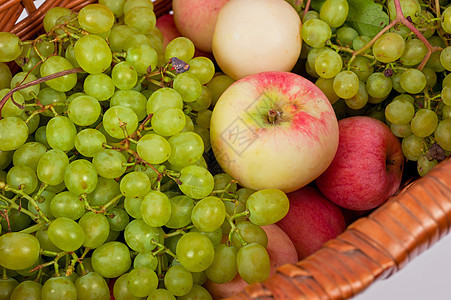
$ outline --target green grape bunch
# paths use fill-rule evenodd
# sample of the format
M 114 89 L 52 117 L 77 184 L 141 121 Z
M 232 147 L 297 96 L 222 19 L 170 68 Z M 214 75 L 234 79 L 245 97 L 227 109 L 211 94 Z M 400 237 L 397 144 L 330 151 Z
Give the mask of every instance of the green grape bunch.
M 31 297 L 75 299 L 110 299 L 110 288 L 116 299 L 195 297 L 212 299 L 203 284 L 208 280 L 217 283 L 227 283 L 239 275 L 248 283 L 265 280 L 270 274 L 270 261 L 267 249 L 268 237 L 261 226 L 276 223 L 288 213 L 289 202 L 285 192 L 273 189 L 255 191 L 239 186 L 232 177 L 218 169 L 212 158 L 209 129 L 212 108 L 221 94 L 234 80 L 219 72 L 210 57 L 194 56 L 195 46 L 187 37 L 176 37 L 164 48 L 162 32 L 155 26 L 156 18 L 151 0 L 103 0 L 87 5 L 78 12 L 62 7 L 50 8 L 43 18 L 44 33 L 31 40 L 20 40 L 17 35 L 0 31 L 0 266 L 3 273 L 0 289 L 12 299 Z M 9 69 L 13 62 L 21 69 L 14 73 Z
M 450 99 L 451 83 L 451 53 L 450 40 L 451 8 L 447 1 L 391 0 L 387 1 L 325 0 L 312 1 L 308 5 L 302 1 L 288 1 L 299 13 L 303 21 L 302 31 L 303 49 L 298 65 L 302 68 L 293 70 L 310 77 L 325 94 L 333 105 L 338 119 L 355 115 L 368 115 L 379 119 L 387 124 L 395 135 L 402 140 L 403 152 L 407 160 L 415 164 L 418 175 L 423 176 L 436 164 L 451 154 Z

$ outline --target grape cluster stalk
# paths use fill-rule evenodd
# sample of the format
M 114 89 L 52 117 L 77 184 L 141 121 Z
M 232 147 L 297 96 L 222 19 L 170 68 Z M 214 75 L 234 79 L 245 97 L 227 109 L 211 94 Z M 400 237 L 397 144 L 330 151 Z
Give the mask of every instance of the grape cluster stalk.
M 403 152 L 408 162 L 415 164 L 416 174 L 423 177 L 431 168 L 451 154 L 450 85 L 451 56 L 450 37 L 450 19 L 451 9 L 446 1 L 433 0 L 429 1 L 405 0 L 375 1 L 360 2 L 351 0 L 299 1 L 287 1 L 298 11 L 303 19 L 302 35 L 303 41 L 303 52 L 300 59 L 301 71 L 306 72 L 320 89 L 327 95 L 334 108 L 339 119 L 354 115 L 369 115 L 386 123 L 395 135 L 402 140 Z M 377 14 L 377 18 L 370 23 L 371 14 Z M 357 12 L 366 17 L 359 18 Z
M 289 204 L 286 193 L 276 189 L 253 190 L 239 186 L 235 180 L 217 168 L 212 160 L 209 130 L 212 108 L 220 95 L 234 80 L 216 70 L 213 61 L 207 57 L 195 56 L 195 45 L 186 37 L 177 37 L 164 47 L 162 32 L 157 28 L 152 0 L 100 0 L 98 4 L 88 4 L 78 12 L 62 7 L 51 8 L 45 15 L 43 22 L 45 32 L 34 39 L 22 41 L 10 32 L 0 32 L 0 259 L 1 270 L 0 291 L 11 299 L 41 295 L 43 299 L 110 299 L 110 290 L 117 299 L 174 299 L 178 297 L 211 299 L 210 293 L 202 286 L 207 280 L 217 283 L 227 283 L 239 275 L 247 282 L 263 281 L 269 276 L 268 238 L 262 227 L 276 222 L 287 213 Z M 266 199 L 279 211 L 270 210 L 260 203 Z M 260 258 L 249 265 L 249 257 Z

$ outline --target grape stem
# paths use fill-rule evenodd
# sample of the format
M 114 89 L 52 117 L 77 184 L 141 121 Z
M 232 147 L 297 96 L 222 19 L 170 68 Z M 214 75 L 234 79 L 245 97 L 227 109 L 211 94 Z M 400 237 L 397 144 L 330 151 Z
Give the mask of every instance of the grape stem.
M 48 81 L 52 79 L 58 78 L 66 75 L 83 72 L 83 69 L 80 67 L 76 67 L 78 68 L 75 68 L 59 72 L 46 76 L 37 79 L 24 84 L 18 86 L 10 90 L 0 101 L 0 119 L 1 117 L 1 111 L 3 107 L 9 98 L 11 98 L 12 94 L 17 91 L 27 88 L 34 85 L 42 83 Z

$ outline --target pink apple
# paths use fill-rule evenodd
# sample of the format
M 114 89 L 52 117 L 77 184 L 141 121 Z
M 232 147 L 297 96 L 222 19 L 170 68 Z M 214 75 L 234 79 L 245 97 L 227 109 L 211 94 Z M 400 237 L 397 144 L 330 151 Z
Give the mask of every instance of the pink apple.
M 200 51 L 211 52 L 212 50 L 212 39 L 218 13 L 225 3 L 230 0 L 172 0 L 172 7 L 174 14 L 174 18 L 175 24 L 179 32 L 184 36 L 189 38 Z
M 339 146 L 335 157 L 327 170 L 315 180 L 319 189 L 328 199 L 345 208 L 353 210 L 366 210 L 375 208 L 383 203 L 399 189 L 402 177 L 404 157 L 399 139 L 394 135 L 386 124 L 376 119 L 366 116 L 355 116 L 339 120 Z
M 334 238 L 345 230 L 345 219 L 339 207 L 324 197 L 315 187 L 310 186 L 306 186 L 302 188 L 287 194 L 290 201 L 290 209 L 287 215 L 276 224 L 288 235 L 295 247 L 300 260 L 304 258 L 320 249 L 327 241 Z
M 235 82 L 226 89 L 220 97 L 213 110 L 210 125 L 211 144 L 216 158 L 222 169 L 238 181 L 240 185 L 257 190 L 268 188 L 274 188 L 289 192 L 299 189 L 316 179 L 332 162 L 338 146 L 338 123 L 333 109 L 329 101 L 322 91 L 310 81 L 296 74 L 288 72 L 264 72 L 245 77 Z
M 277 268 L 285 264 L 298 262 L 298 257 L 294 245 L 286 233 L 275 224 L 262 226 L 268 237 L 268 243 L 266 248 L 271 262 L 271 267 L 270 276 L 276 272 Z M 248 285 L 238 274 L 233 280 L 227 283 L 221 284 L 214 283 L 210 281 L 207 281 L 204 286 L 211 294 L 214 300 L 229 297 L 239 292 Z

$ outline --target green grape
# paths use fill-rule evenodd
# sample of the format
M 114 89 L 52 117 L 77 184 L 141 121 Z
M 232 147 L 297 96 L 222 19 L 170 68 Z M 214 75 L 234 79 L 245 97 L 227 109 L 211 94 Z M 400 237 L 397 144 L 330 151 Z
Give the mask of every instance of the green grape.
M 193 284 L 193 278 L 191 272 L 186 269 L 181 265 L 175 265 L 171 267 L 167 271 L 164 278 L 164 284 L 166 289 L 174 295 L 178 297 L 188 294 L 192 288 Z
M 132 294 L 136 297 L 146 297 L 152 292 L 157 289 L 159 281 L 157 274 L 149 268 L 145 267 L 139 267 L 130 271 L 127 277 L 127 284 L 128 288 Z
M 196 122 L 199 125 L 205 128 L 209 129 L 210 127 L 210 123 L 212 114 L 212 110 L 206 109 L 207 110 L 203 110 L 197 113 Z
M 143 298 L 141 298 L 135 297 L 128 288 L 128 282 L 127 278 L 129 273 L 123 273 L 120 277 L 115 280 L 113 287 L 113 293 L 114 299 L 121 300 L 121 299 L 134 300 L 139 300 Z
M 113 81 L 111 77 L 104 73 L 98 74 L 89 74 L 85 79 L 83 83 L 83 88 L 85 93 L 90 96 L 95 97 L 97 100 L 102 101 L 107 100 L 112 97 L 115 91 L 115 86 Z
M 37 95 L 37 97 L 43 106 L 44 105 L 53 105 L 54 109 L 59 113 L 61 114 L 65 111 L 65 107 L 62 105 L 65 105 L 67 101 L 67 98 L 65 93 L 63 92 L 57 91 L 52 88 L 48 87 L 44 88 L 42 88 Z M 44 110 L 46 111 L 41 112 L 41 114 L 46 116 L 53 117 L 53 113 L 49 110 Z
M 434 87 L 437 81 L 437 74 L 432 69 L 428 67 L 424 67 L 422 70 L 423 74 L 425 75 L 426 81 L 426 88 L 430 88 L 429 89 Z
M 440 58 L 440 62 L 443 67 L 448 71 L 451 71 L 451 46 L 448 46 L 441 51 Z
M 98 74 L 103 72 L 111 66 L 112 60 L 112 55 L 111 50 L 108 45 L 106 41 L 101 37 L 94 34 L 89 34 L 91 35 L 86 35 L 77 40 L 74 47 L 74 52 L 76 60 L 83 69 L 85 71 L 91 74 Z
M 261 245 L 257 243 L 251 243 L 244 246 L 238 250 L 237 255 L 237 269 L 242 279 L 246 282 L 250 284 L 254 282 L 260 282 L 265 280 L 269 277 L 270 269 L 270 261 L 269 256 L 265 248 Z
M 84 241 L 85 237 L 84 232 L 81 226 L 73 220 L 65 217 L 59 217 L 52 221 L 48 229 L 48 238 L 55 246 L 64 251 L 70 252 L 79 249 L 82 245 Z
M 171 147 L 168 141 L 163 137 L 156 134 L 146 134 L 137 142 L 137 152 L 139 156 L 147 162 L 151 164 L 160 164 L 167 160 L 171 152 Z
M 147 7 L 143 6 L 137 6 L 132 8 L 126 12 L 124 11 L 124 23 L 138 31 L 138 32 L 146 34 L 151 32 L 155 26 L 156 22 L 156 16 L 152 8 Z
M 13 232 L 18 232 L 29 227 L 32 221 L 31 217 L 20 211 L 16 209 L 10 209 L 7 214 L 12 233 Z M 7 223 L 5 218 L 2 218 L 0 227 L 10 230 L 9 229 L 8 223 Z
M 315 60 L 314 67 L 316 72 L 320 77 L 327 78 L 331 78 L 336 76 L 340 72 L 343 65 L 342 59 L 340 55 L 336 52 L 332 51 L 325 51 L 319 55 Z
M 419 109 L 415 114 L 411 121 L 411 129 L 414 134 L 419 137 L 423 137 L 424 138 L 432 134 L 435 130 L 438 124 L 438 117 L 436 113 L 432 110 L 428 109 Z
M 382 72 L 375 72 L 369 76 L 366 82 L 366 88 L 369 96 L 376 98 L 382 98 L 387 97 L 390 92 L 392 89 L 392 82 L 390 78 L 385 76 Z
M 39 256 L 40 244 L 37 238 L 31 234 L 18 232 L 9 232 L 0 236 L 0 265 L 5 268 L 11 270 L 22 270 L 30 267 L 35 263 Z
M 86 128 L 78 132 L 75 138 L 74 143 L 75 147 L 80 154 L 86 157 L 93 157 L 96 152 L 103 150 L 103 146 L 106 142 L 106 137 L 99 131 L 95 129 L 90 128 Z
M 214 248 L 212 243 L 209 238 L 202 234 L 197 232 L 188 232 L 181 237 L 178 242 L 176 248 L 176 254 L 179 261 L 184 268 L 191 272 L 200 272 L 206 270 L 210 266 L 213 261 L 214 255 Z
M 38 179 L 43 182 L 50 185 L 58 185 L 64 181 L 64 176 L 66 168 L 69 164 L 69 160 L 67 154 L 61 150 L 55 149 L 51 149 L 42 155 L 38 162 L 36 171 Z
M 223 234 L 221 227 L 213 231 L 208 232 L 202 231 L 201 231 L 195 227 L 194 226 L 191 230 L 190 228 L 190 232 L 198 232 L 204 235 L 208 238 L 209 238 L 212 243 L 214 247 L 222 242 Z
M 122 194 L 126 197 L 131 198 L 142 197 L 148 193 L 151 189 L 151 185 L 149 177 L 145 173 L 138 171 L 133 171 L 129 173 L 122 177 L 120 184 L 120 190 Z
M 435 128 L 434 136 L 437 143 L 438 144 L 446 151 L 451 151 L 451 118 L 446 118 L 448 119 L 441 120 L 438 124 L 436 130 Z
M 312 19 L 319 19 L 319 12 L 318 12 L 314 10 L 311 10 L 307 11 L 304 15 L 303 13 L 302 19 L 302 23 L 305 23 L 307 20 Z
M 403 138 L 408 136 L 412 134 L 410 123 L 398 125 L 399 124 L 392 124 L 394 123 L 390 124 L 390 128 L 393 134 L 398 137 Z
M 370 59 L 362 56 L 357 56 L 350 65 L 351 69 L 350 70 L 354 72 L 359 78 L 360 81 L 365 82 L 366 82 L 369 76 L 374 72 L 374 68 Z
M 289 207 L 289 201 L 287 195 L 283 191 L 276 189 L 262 189 L 251 194 L 248 198 L 246 202 L 246 207 L 250 213 L 249 220 L 253 223 L 257 225 L 267 225 L 272 224 L 279 221 L 287 214 Z
M 110 32 L 108 40 L 110 45 L 110 47 L 113 52 L 117 52 L 124 51 L 130 44 L 130 39 L 131 39 L 133 35 L 137 34 L 136 30 L 124 24 L 121 24 L 115 23 L 110 31 Z
M 400 79 L 400 84 L 401 86 L 407 93 L 414 94 L 420 93 L 426 86 L 426 78 L 423 72 L 417 69 L 415 69 L 411 68 L 404 71 Z
M 353 50 L 358 51 L 368 45 L 371 40 L 368 36 L 361 35 L 361 36 L 356 37 L 352 42 L 352 49 L 355 49 Z M 367 49 L 363 50 L 363 53 L 369 54 L 373 51 L 372 50 L 371 48 L 365 48 Z
M 30 280 L 26 280 L 21 282 L 16 286 L 12 292 L 11 297 L 8 299 L 13 300 L 23 300 L 21 299 L 37 300 L 41 299 L 42 292 L 42 284 L 38 282 Z
M 171 228 L 180 228 L 189 225 L 191 222 L 191 214 L 194 207 L 194 199 L 184 195 L 174 196 L 174 197 L 170 198 L 171 206 L 171 215 L 169 219 L 165 224 L 166 227 Z
M 90 272 L 85 275 L 78 277 L 75 282 L 75 286 L 77 291 L 77 299 L 94 300 L 110 300 L 110 292 L 107 281 L 99 274 L 95 272 Z M 83 259 L 83 263 L 85 262 Z
M 130 107 L 120 106 L 114 106 L 107 109 L 103 116 L 103 126 L 106 132 L 113 137 L 118 139 L 122 139 L 127 137 L 127 135 L 131 135 L 138 127 L 138 117 L 134 111 Z
M 127 90 L 131 89 L 135 87 L 138 81 L 138 74 L 136 70 L 130 63 L 126 61 L 122 61 L 114 66 L 112 70 L 111 76 L 115 86 L 122 90 Z
M 112 96 L 110 100 L 110 107 L 117 106 L 122 106 L 131 108 L 135 112 L 137 116 L 139 121 L 143 120 L 147 116 L 146 112 L 147 98 L 141 93 L 137 91 L 133 90 L 117 90 Z
M 421 11 L 421 7 L 418 1 L 416 0 L 400 0 L 401 9 L 405 18 L 410 17 L 413 23 L 416 24 L 417 22 L 420 18 L 419 16 Z M 396 12 L 395 7 L 394 0 L 389 0 L 387 4 L 390 18 L 390 20 L 394 20 L 396 17 Z
M 40 73 L 41 77 L 43 77 L 68 70 L 73 69 L 73 66 L 66 58 L 56 55 L 48 58 L 43 62 L 40 69 Z M 73 73 L 74 74 L 69 74 L 56 78 L 46 81 L 47 85 L 57 91 L 64 92 L 70 91 L 73 87 L 74 88 L 77 82 L 77 75 Z
M 152 292 L 146 299 L 149 300 L 176 300 L 176 299 L 172 293 L 166 289 L 159 288 Z
M 16 189 L 20 189 L 27 194 L 29 194 L 36 190 L 38 184 L 38 180 L 36 174 L 34 170 L 27 166 L 20 165 L 18 166 L 12 166 L 7 173 L 7 184 Z
M 204 147 L 204 153 L 205 153 L 211 149 L 210 132 L 207 128 L 199 126 L 198 124 L 194 125 L 194 129 L 193 131 L 201 137 L 203 141 Z
M 46 32 L 50 32 L 57 23 L 56 23 L 59 18 L 63 16 L 69 16 L 73 13 L 72 12 L 71 10 L 65 7 L 53 7 L 48 10 L 44 16 L 43 22 L 43 26 Z
M 333 86 L 334 78 L 325 78 L 319 77 L 315 82 L 315 84 L 326 96 L 331 104 L 335 103 L 339 98 L 339 97 L 335 92 L 333 88 Z
M 446 119 L 451 118 L 451 106 L 445 105 L 442 108 L 442 119 Z
M 344 99 L 346 104 L 349 108 L 357 110 L 363 108 L 368 103 L 368 99 L 369 99 L 365 84 L 361 81 L 359 81 L 358 91 L 357 94 L 352 97 L 348 99 Z
M 239 249 L 246 244 L 253 243 L 257 243 L 261 245 L 266 248 L 268 243 L 268 237 L 266 233 L 262 227 L 251 222 L 246 220 L 237 223 L 236 225 L 237 231 L 232 234 L 232 240 L 231 238 L 232 245 Z M 244 240 L 244 245 L 243 243 Z
M 451 32 L 451 10 L 448 5 L 448 7 L 443 11 L 442 15 L 443 21 L 442 19 L 441 25 L 444 31 L 448 33 L 449 35 Z
M 199 166 L 194 165 L 190 165 L 183 168 L 180 172 L 180 180 L 182 183 L 178 186 L 182 192 L 189 197 L 196 199 L 202 199 L 210 194 L 214 187 L 214 179 L 211 173 L 207 170 Z
M 165 87 L 159 89 L 152 93 L 147 102 L 146 108 L 147 114 L 152 114 L 159 110 L 163 108 L 167 108 L 171 107 L 173 108 L 177 108 L 181 110 L 183 109 L 183 101 L 181 96 L 178 92 L 171 88 Z
M 13 158 L 15 151 L 0 151 L 0 170 L 3 170 L 7 168 L 13 160 Z M 6 172 L 5 174 L 5 179 L 6 177 Z
M 107 239 L 109 234 L 110 228 L 109 222 L 106 216 L 102 214 L 98 214 L 92 211 L 88 211 L 79 219 L 78 223 L 84 231 L 85 238 L 83 243 L 83 247 L 95 249 L 104 243 Z
M 77 195 L 84 194 L 84 193 L 88 194 L 92 192 L 95 188 L 97 184 L 98 179 L 98 175 L 95 167 L 90 161 L 83 159 L 80 159 L 73 161 L 67 166 L 66 171 L 64 177 L 64 182 L 68 190 L 72 192 Z
M 50 211 L 55 218 L 64 217 L 69 218 L 73 220 L 78 220 L 85 212 L 85 210 L 83 202 L 79 200 L 79 197 L 71 192 L 67 191 L 63 191 L 55 195 L 52 199 L 50 203 Z
M 128 247 L 124 244 L 120 242 L 114 241 L 110 241 L 112 242 L 107 242 L 95 249 L 92 254 L 91 261 L 92 266 L 95 272 L 105 278 L 114 278 L 118 277 L 122 275 L 130 269 L 131 263 L 130 251 Z
M 73 281 L 67 277 L 63 276 L 57 277 L 51 277 L 43 284 L 42 289 L 42 300 L 53 300 L 62 299 L 73 300 L 77 300 L 77 290 Z
M 132 45 L 127 50 L 126 60 L 134 66 L 138 74 L 146 74 L 156 69 L 158 61 L 158 55 L 156 51 L 149 45 Z
M 11 79 L 11 83 L 10 85 L 11 89 L 30 82 L 36 80 L 37 78 L 34 74 L 26 72 L 20 72 L 15 74 L 13 78 Z M 20 90 L 19 92 L 22 96 L 24 100 L 29 100 L 33 99 L 33 94 L 37 95 L 39 93 L 40 89 L 40 84 L 36 84 L 29 87 Z M 2 110 L 2 115 L 5 116 L 4 111 L 4 107 Z M 17 103 L 18 101 L 15 96 L 14 98 Z M 3 96 L 0 97 L 3 98 Z
M 215 68 L 213 63 L 212 60 L 206 57 L 198 56 L 200 57 L 195 57 L 188 61 L 188 63 L 190 67 L 188 71 L 186 72 L 193 74 L 199 81 L 202 85 L 203 85 L 209 82 L 213 77 L 215 72 Z
M 209 89 L 204 85 L 202 87 L 202 92 L 200 96 L 194 101 L 189 103 L 189 106 L 192 110 L 200 112 L 199 111 L 207 110 L 210 106 L 212 102 L 212 95 Z
M 156 111 L 153 115 L 151 120 L 152 128 L 156 133 L 162 136 L 172 136 L 180 132 L 184 128 L 186 124 L 186 120 L 184 112 L 180 108 L 168 107 L 166 108 L 162 108 Z
M 140 208 L 140 212 L 143 220 L 147 225 L 154 227 L 160 227 L 166 224 L 169 220 L 171 216 L 171 202 L 167 195 L 159 191 L 154 191 L 152 190 L 145 195 L 142 199 Z
M 155 271 L 158 265 L 158 259 L 156 255 L 151 251 L 147 251 L 145 252 L 141 252 L 137 254 L 134 260 L 133 265 L 134 268 L 145 267 Z
M 349 7 L 347 0 L 326 0 L 322 5 L 320 11 L 320 19 L 326 22 L 330 27 L 335 28 L 342 26 L 346 19 L 348 15 Z
M 343 26 L 338 28 L 335 34 L 336 34 L 336 39 L 337 41 L 340 45 L 349 47 L 352 46 L 352 41 L 360 35 L 358 33 L 354 28 L 346 26 Z
M 331 38 L 332 32 L 330 26 L 324 21 L 320 19 L 308 19 L 303 25 L 301 29 L 301 35 L 304 42 L 311 47 L 316 48 L 324 47 L 327 40 Z
M 96 122 L 100 115 L 101 111 L 101 107 L 99 102 L 96 98 L 86 95 L 80 96 L 75 99 L 69 103 L 68 110 L 67 109 L 69 119 L 76 125 L 81 126 L 87 126 L 91 125 Z
M 387 105 L 385 109 L 385 116 L 387 120 L 394 124 L 400 125 L 407 124 L 411 121 L 414 116 L 415 112 L 415 108 L 413 104 L 409 101 L 405 99 L 398 99 L 394 100 Z
M 124 4 L 128 1 L 126 0 L 99 0 L 99 3 L 108 7 L 114 14 L 116 18 L 123 16 L 123 10 Z
M 1 110 L 1 116 L 4 117 L 18 117 L 22 114 L 23 110 L 24 109 L 18 106 L 18 105 L 23 106 L 25 104 L 25 100 L 20 92 L 14 92 L 11 96 L 5 103 Z M 0 90 L 0 99 L 3 99 L 6 94 L 11 90 L 9 89 L 2 89 L 4 90 Z M 13 104 L 13 101 L 17 103 L 19 105 Z
M 392 88 L 399 93 L 406 93 L 406 92 L 402 87 L 400 83 L 401 77 L 404 71 L 405 70 L 397 70 L 390 78 L 392 82 Z
M 38 163 L 41 157 L 45 154 L 47 150 L 45 146 L 38 142 L 27 142 L 17 149 L 16 149 L 12 155 L 12 160 L 14 165 L 17 166 L 21 165 L 23 166 L 27 166 L 36 171 Z
M 50 204 L 53 198 L 53 197 L 57 194 L 51 191 L 44 190 L 38 198 L 37 205 L 44 215 L 48 217 L 49 219 L 53 219 L 55 218 L 51 212 L 50 209 Z M 35 208 L 31 202 L 28 202 L 27 209 L 31 212 L 35 214 L 39 214 Z
M 115 17 L 111 9 L 104 5 L 100 4 L 88 4 L 79 11 L 78 17 L 78 21 L 83 29 L 91 33 L 97 34 L 101 33 L 105 33 L 111 29 L 115 21 Z
M 424 143 L 425 145 L 424 139 L 413 134 L 410 135 L 402 139 L 402 149 L 403 153 L 407 159 L 412 161 L 416 161 L 423 155 L 424 151 Z
M 231 84 L 235 82 L 232 78 L 224 74 L 220 74 L 215 76 L 206 84 L 206 86 L 210 91 L 212 95 L 212 105 L 214 106 L 222 94 Z
M 185 37 L 176 37 L 169 42 L 166 47 L 164 52 L 166 61 L 169 61 L 173 56 L 187 63 L 194 57 L 195 47 L 193 43 L 189 38 Z
M 451 106 L 451 84 L 449 85 L 443 85 L 443 90 L 442 88 L 441 94 L 442 100 L 445 105 Z
M 237 190 L 237 184 L 235 180 L 234 180 L 232 176 L 226 173 L 219 173 L 215 175 L 214 176 L 214 190 L 219 190 L 219 191 L 223 190 L 227 190 L 229 192 L 234 194 Z
M 0 89 L 8 88 L 11 86 L 12 74 L 12 73 L 9 67 L 6 63 L 2 62 L 0 62 Z
M 335 92 L 340 98 L 347 99 L 354 97 L 358 93 L 359 89 L 359 78 L 354 72 L 350 71 L 342 71 L 334 77 L 333 88 Z
M 205 271 L 208 279 L 216 283 L 226 283 L 232 280 L 236 276 L 237 272 L 236 258 L 238 249 L 233 246 L 229 246 L 225 244 L 220 244 L 214 247 L 214 259 L 212 263 Z
M 153 4 L 151 0 L 127 0 L 124 5 L 123 10 L 124 14 L 126 13 L 135 7 L 143 6 L 146 7 L 153 9 L 154 8 Z
M 168 159 L 168 162 L 176 166 L 182 167 L 191 165 L 198 161 L 201 157 L 204 151 L 204 147 L 202 138 L 197 134 L 193 132 L 182 132 L 170 137 L 168 141 L 171 147 L 171 153 Z
M 21 146 L 27 141 L 28 135 L 28 127 L 26 123 L 21 119 L 17 117 L 5 117 L 0 120 L 0 151 L 10 151 L 15 150 Z
M 62 116 L 56 116 L 49 120 L 46 126 L 46 135 L 47 141 L 52 148 L 57 149 L 63 151 L 68 151 L 74 148 L 74 142 L 77 132 L 76 128 L 74 124 L 68 117 Z
M 151 242 L 153 240 L 158 243 L 163 243 L 164 237 L 164 233 L 161 227 L 152 227 L 146 224 L 143 219 L 135 219 L 128 224 L 124 231 L 124 237 L 125 241 L 130 248 L 135 251 L 140 252 L 144 252 L 153 250 L 157 245 Z
M 140 213 L 140 208 L 142 200 L 142 198 L 125 198 L 124 203 L 124 208 L 129 215 L 133 218 L 137 219 L 141 219 L 142 217 Z
M 110 229 L 115 231 L 119 231 L 119 232 L 124 230 L 130 221 L 130 218 L 126 211 L 122 208 L 115 207 L 113 208 L 108 210 L 108 218 L 107 218 L 110 225 Z
M 9 62 L 15 60 L 21 54 L 22 50 L 22 46 L 20 38 L 16 35 L 8 32 L 0 32 L 0 62 Z
M 422 177 L 426 175 L 432 168 L 438 164 L 437 160 L 436 159 L 430 160 L 424 155 L 423 155 L 418 159 L 417 164 L 417 170 L 418 174 Z
M 380 37 L 375 42 L 372 47 L 373 54 L 378 61 L 385 63 L 390 63 L 395 61 L 401 57 L 405 50 L 406 46 L 405 42 L 402 36 L 396 33 L 391 32 L 385 33 Z
M 221 199 L 217 197 L 212 196 L 208 196 L 199 201 L 194 207 L 192 211 L 191 218 L 194 225 L 201 231 L 207 232 L 211 232 L 217 230 L 221 226 L 225 219 L 226 211 L 225 205 Z
M 187 72 L 181 73 L 176 76 L 173 82 L 173 88 L 181 95 L 184 102 L 192 102 L 199 98 L 202 93 L 202 86 L 198 79 L 193 75 Z
M 200 299 L 211 300 L 213 299 L 210 293 L 207 289 L 202 286 L 198 284 L 193 284 L 193 285 L 190 291 L 185 295 L 178 297 L 177 299 L 181 300 L 185 300 Z
M 400 57 L 400 59 L 403 65 L 406 66 L 410 67 L 414 66 L 418 64 L 422 61 L 425 56 L 427 52 L 427 48 L 426 46 L 421 40 L 417 39 L 409 39 L 405 44 L 405 49 L 403 53 Z
M 93 157 L 92 162 L 98 174 L 103 177 L 112 179 L 117 178 L 124 174 L 126 169 L 126 159 L 122 153 L 118 151 L 110 149 L 105 149 L 99 151 L 95 153 Z

